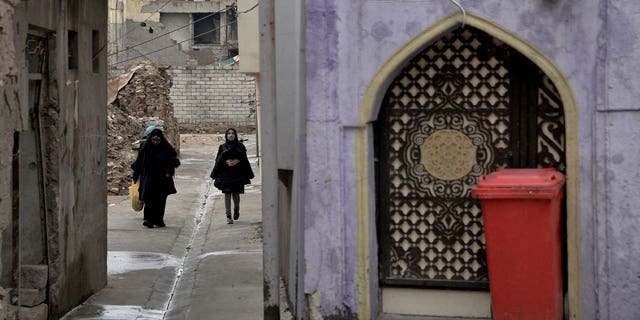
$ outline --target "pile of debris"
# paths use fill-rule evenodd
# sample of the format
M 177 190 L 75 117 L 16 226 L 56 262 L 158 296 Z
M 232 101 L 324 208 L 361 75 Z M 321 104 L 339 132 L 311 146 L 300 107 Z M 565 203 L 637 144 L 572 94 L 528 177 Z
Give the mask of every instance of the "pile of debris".
M 153 62 L 145 61 L 133 66 L 125 73 L 108 81 L 108 99 L 107 177 L 109 194 L 127 194 L 130 183 L 132 172 L 130 166 L 137 156 L 137 149 L 147 126 L 152 125 L 162 129 L 166 138 L 179 153 L 180 144 L 178 123 L 173 113 L 173 106 L 169 99 L 169 95 L 171 84 L 171 78 L 166 71 L 167 67 L 160 66 Z

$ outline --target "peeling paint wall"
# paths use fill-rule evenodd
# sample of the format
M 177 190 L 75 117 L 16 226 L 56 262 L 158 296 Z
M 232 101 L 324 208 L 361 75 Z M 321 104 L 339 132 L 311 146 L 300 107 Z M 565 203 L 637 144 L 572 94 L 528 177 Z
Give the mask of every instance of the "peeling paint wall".
M 10 234 L 13 208 L 13 162 L 14 132 L 22 127 L 21 115 L 20 88 L 21 73 L 18 67 L 21 61 L 19 57 L 16 57 L 15 43 L 19 42 L 15 29 L 16 23 L 15 18 L 17 2 L 13 1 L 3 0 L 0 3 L 0 26 L 0 43 L 6 44 L 0 47 L 0 59 L 4 62 L 0 64 L 0 178 L 0 224 L 0 230 L 3 240 L 9 238 L 6 234 Z M 0 301 L 0 318 L 4 318 L 8 309 L 8 298 L 5 291 L 8 287 L 0 287 L 1 296 Z M 11 254 L 11 246 L 2 245 L 0 249 L 0 256 L 7 256 Z M 2 263 L 2 269 L 7 268 L 6 264 Z M 4 273 L 8 270 L 0 270 Z
M 130 1 L 120 0 L 109 0 L 108 7 L 109 5 L 109 15 L 108 38 L 108 45 L 106 49 L 109 55 L 108 60 L 109 65 L 116 62 L 118 53 L 125 49 L 124 41 L 126 33 L 126 20 L 127 18 L 125 14 L 126 11 L 125 6 Z
M 13 205 L 19 197 L 11 193 L 25 190 L 15 190 L 12 181 L 16 178 L 12 171 L 12 152 L 21 145 L 14 143 L 14 131 L 19 135 L 38 132 L 36 118 L 40 123 L 39 131 L 42 142 L 42 160 L 35 165 L 42 167 L 42 179 L 45 208 L 46 259 L 42 262 L 48 275 L 45 310 L 49 309 L 49 318 L 56 318 L 81 302 L 106 284 L 106 108 L 106 76 L 107 2 L 85 0 L 59 1 L 30 1 L 0 0 L 0 40 L 4 44 L 0 50 L 0 92 L 2 96 L 0 100 L 1 123 L 0 132 L 0 230 L 6 230 L 11 225 L 23 223 L 22 217 L 12 220 Z M 46 39 L 47 46 L 41 51 L 48 57 L 46 66 L 40 73 L 42 86 L 40 92 L 42 99 L 35 116 L 26 116 L 30 110 L 30 79 L 34 80 L 33 70 L 26 70 L 25 51 L 28 33 Z M 73 65 L 68 65 L 69 50 L 74 51 Z M 6 259 L 12 259 L 10 255 L 2 254 L 4 268 Z M 2 306 L 2 312 L 12 309 Z M 69 42 L 75 35 L 77 40 Z M 25 283 L 21 277 L 20 286 Z M 3 237 L 3 250 L 6 243 Z
M 0 2 L 0 16 L 7 17 L 0 20 L 0 42 L 8 45 L 0 46 L 0 58 L 4 63 L 0 64 L 0 109 L 1 114 L 0 119 L 0 175 L 8 179 L 0 179 L 0 210 L 3 214 L 0 215 L 0 229 L 4 230 L 10 221 L 10 212 L 12 211 L 11 190 L 12 172 L 11 174 L 13 147 L 13 131 L 21 127 L 20 116 L 20 106 L 18 96 L 18 71 L 14 47 L 13 45 L 15 36 L 14 31 L 14 5 L 8 1 L 4 0 Z
M 0 43 L 5 44 L 0 47 L 0 59 L 4 62 L 0 64 L 0 231 L 2 242 L 0 257 L 2 257 L 1 272 L 11 274 L 11 263 L 5 263 L 5 257 L 12 257 L 12 213 L 14 212 L 15 196 L 13 192 L 14 170 L 14 132 L 22 130 L 24 125 L 24 103 L 21 96 L 24 80 L 24 70 L 20 67 L 24 62 L 24 58 L 15 52 L 20 52 L 17 45 L 25 39 L 17 34 L 18 22 L 16 18 L 20 16 L 19 1 L 0 0 Z M 0 319 L 10 316 L 10 309 L 16 309 L 10 306 L 8 291 L 12 285 L 3 283 L 0 289 Z
M 640 177 L 637 126 L 640 109 L 637 102 L 640 98 L 640 3 L 632 0 L 526 1 L 461 1 L 467 11 L 493 22 L 533 46 L 554 63 L 569 83 L 577 101 L 579 164 L 578 212 L 579 216 L 580 294 L 582 318 L 587 319 L 629 319 L 639 317 L 640 291 L 638 267 L 640 263 L 640 229 L 635 208 L 640 207 L 637 182 Z M 310 315 L 314 317 L 335 315 L 337 310 L 358 310 L 356 268 L 357 244 L 353 234 L 357 227 L 353 209 L 358 197 L 355 188 L 355 143 L 363 95 L 372 78 L 389 57 L 421 32 L 460 10 L 450 1 L 325 0 L 306 2 L 305 16 L 306 100 L 306 154 L 295 159 L 307 167 L 304 186 L 304 241 L 305 263 L 303 279 Z M 378 300 L 374 292 L 371 300 Z
M 59 231 L 57 240 L 59 244 L 59 278 L 52 286 L 53 304 L 50 311 L 54 314 L 60 314 L 67 311 L 95 292 L 106 284 L 106 184 L 106 51 L 97 52 L 107 41 L 107 3 L 87 0 L 77 1 L 77 11 L 72 7 L 68 8 L 69 28 L 77 32 L 78 42 L 78 69 L 68 69 L 64 64 L 56 65 L 57 71 L 60 109 L 59 120 L 59 162 Z M 100 45 L 96 48 L 91 48 L 95 37 Z M 98 61 L 98 70 L 94 69 L 93 61 L 94 56 Z M 66 42 L 64 47 L 59 54 L 66 53 Z

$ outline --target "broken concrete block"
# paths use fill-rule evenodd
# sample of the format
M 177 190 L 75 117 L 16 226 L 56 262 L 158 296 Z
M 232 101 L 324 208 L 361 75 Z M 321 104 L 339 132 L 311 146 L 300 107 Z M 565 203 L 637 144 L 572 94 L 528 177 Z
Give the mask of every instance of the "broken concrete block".
M 48 304 L 41 304 L 34 307 L 19 307 L 19 320 L 47 320 L 48 316 Z
M 20 278 L 21 288 L 30 289 L 42 289 L 46 288 L 47 283 L 48 279 L 48 265 L 24 265 L 20 267 L 21 273 Z
M 21 306 L 33 307 L 45 302 L 46 294 L 45 289 L 29 289 L 21 288 L 19 291 L 19 302 Z
M 18 313 L 19 307 L 15 305 L 11 304 L 7 304 L 6 306 L 5 304 L 6 309 L 2 310 L 0 310 L 0 319 L 7 320 L 18 319 Z

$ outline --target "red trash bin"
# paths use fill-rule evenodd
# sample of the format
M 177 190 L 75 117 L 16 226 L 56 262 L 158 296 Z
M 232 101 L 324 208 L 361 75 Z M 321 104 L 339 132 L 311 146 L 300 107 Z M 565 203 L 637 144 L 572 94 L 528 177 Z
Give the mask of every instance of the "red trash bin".
M 480 199 L 482 211 L 487 250 L 489 280 L 493 311 L 493 320 L 512 319 L 525 320 L 556 319 L 561 320 L 563 316 L 563 295 L 561 239 L 561 209 L 562 187 L 565 182 L 565 176 L 554 169 L 499 169 L 495 172 L 481 177 L 480 181 L 472 190 L 472 197 Z

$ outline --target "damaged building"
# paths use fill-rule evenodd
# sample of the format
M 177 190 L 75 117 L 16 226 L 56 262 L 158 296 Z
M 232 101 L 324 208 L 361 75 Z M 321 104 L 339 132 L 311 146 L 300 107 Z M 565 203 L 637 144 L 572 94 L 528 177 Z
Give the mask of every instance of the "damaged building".
M 106 195 L 106 89 L 107 3 L 102 1 L 76 0 L 48 0 L 32 1 L 0 0 L 0 80 L 0 319 L 56 319 L 106 285 L 107 212 Z
M 140 61 L 149 60 L 168 66 L 167 71 L 173 82 L 170 98 L 174 108 L 174 114 L 183 131 L 204 131 L 208 132 L 223 131 L 228 125 L 244 130 L 256 128 L 256 79 L 252 76 L 239 72 L 238 35 L 237 19 L 243 12 L 237 8 L 236 0 L 210 0 L 197 1 L 175 0 L 166 1 L 152 0 L 110 0 L 109 64 L 111 77 L 125 72 L 131 66 Z
M 155 63 L 146 61 L 138 63 L 119 76 L 109 79 L 108 83 L 107 150 L 107 179 L 109 194 L 119 194 L 126 193 L 131 180 L 132 171 L 129 166 L 136 158 L 138 149 L 142 140 L 142 135 L 146 128 L 152 125 L 163 130 L 165 136 L 171 145 L 179 152 L 180 146 L 180 136 L 178 123 L 174 115 L 172 103 L 169 98 L 171 86 L 171 78 L 166 72 L 166 66 L 161 66 Z

